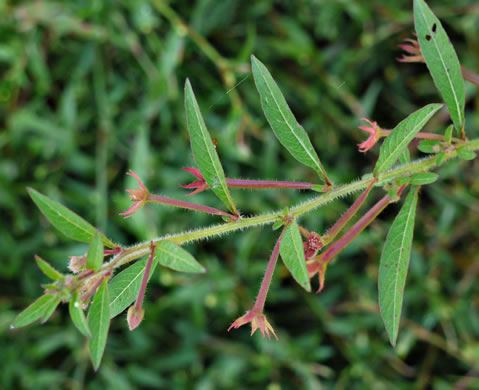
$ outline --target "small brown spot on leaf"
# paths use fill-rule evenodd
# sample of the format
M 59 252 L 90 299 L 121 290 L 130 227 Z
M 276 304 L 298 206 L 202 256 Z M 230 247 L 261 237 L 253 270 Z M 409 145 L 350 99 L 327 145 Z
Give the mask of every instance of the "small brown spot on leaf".
M 431 37 L 428 33 L 425 37 L 426 40 L 429 41 L 431 40 Z
M 435 33 L 436 33 L 437 29 L 437 26 L 435 22 L 432 26 L 432 32 Z

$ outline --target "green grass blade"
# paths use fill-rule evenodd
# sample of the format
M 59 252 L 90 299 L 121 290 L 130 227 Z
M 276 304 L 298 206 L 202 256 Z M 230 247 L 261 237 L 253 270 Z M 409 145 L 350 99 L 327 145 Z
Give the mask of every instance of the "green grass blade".
M 141 286 L 141 282 L 143 277 L 147 260 L 146 258 L 136 262 L 116 275 L 111 281 L 109 285 L 110 305 L 110 318 L 113 318 L 122 312 L 133 303 L 136 299 Z M 152 265 L 149 277 L 151 278 L 158 263 L 157 259 L 154 259 Z
M 442 106 L 442 104 L 430 104 L 411 114 L 397 125 L 384 141 L 380 149 L 380 154 L 373 173 L 376 175 L 385 171 L 392 167 L 393 165 L 405 150 L 407 146 L 428 121 Z
M 259 93 L 263 110 L 268 121 L 277 138 L 296 160 L 314 169 L 323 180 L 328 184 L 330 183 L 325 170 L 321 163 L 317 154 L 305 130 L 297 121 L 294 115 L 288 105 L 281 91 L 268 70 L 255 56 L 251 56 L 253 74 L 257 89 Z
M 298 225 L 296 221 L 293 221 L 287 226 L 280 243 L 280 254 L 284 264 L 299 285 L 309 292 L 311 291 L 311 287 L 304 254 L 304 249 Z
M 419 187 L 410 191 L 401 209 L 390 228 L 383 250 L 380 262 L 379 273 L 379 304 L 381 313 L 391 344 L 395 346 L 398 334 L 403 297 L 410 257 L 413 235 L 414 224 Z
M 103 245 L 100 234 L 97 232 L 94 236 L 90 244 L 86 260 L 87 269 L 88 268 L 95 271 L 99 270 L 103 262 L 104 256 L 104 250 Z
M 199 263 L 196 260 L 191 254 L 173 242 L 167 241 L 161 241 L 156 244 L 155 257 L 161 265 L 176 271 L 182 272 L 199 273 L 203 273 L 207 270 Z
M 90 224 L 81 217 L 61 204 L 49 198 L 37 191 L 31 188 L 28 188 L 29 195 L 45 217 L 49 220 L 49 222 L 61 232 L 67 236 L 77 241 L 89 243 L 96 233 L 96 228 Z M 118 247 L 108 239 L 105 235 L 101 234 L 101 238 L 104 244 L 112 249 Z
M 92 336 L 89 340 L 89 347 L 90 357 L 95 371 L 97 371 L 100 365 L 106 344 L 110 323 L 109 296 L 108 281 L 106 278 L 97 290 L 88 315 L 88 323 Z
M 15 328 L 22 327 L 28 325 L 44 316 L 45 312 L 56 299 L 56 296 L 52 294 L 45 294 L 36 299 L 36 300 L 20 313 L 17 316 L 11 325 L 11 328 Z
M 193 154 L 197 165 L 205 180 L 211 189 L 216 195 L 227 207 L 230 211 L 236 215 L 238 214 L 229 190 L 227 186 L 224 172 L 214 145 L 207 129 L 194 94 L 190 81 L 187 79 L 185 85 L 185 105 L 186 115 Z
M 464 128 L 465 91 L 464 87 L 464 83 L 458 58 L 453 46 L 439 20 L 423 0 L 414 0 L 414 16 L 415 28 L 419 44 L 427 66 L 435 84 L 442 96 L 448 108 L 452 120 L 458 131 L 462 132 Z

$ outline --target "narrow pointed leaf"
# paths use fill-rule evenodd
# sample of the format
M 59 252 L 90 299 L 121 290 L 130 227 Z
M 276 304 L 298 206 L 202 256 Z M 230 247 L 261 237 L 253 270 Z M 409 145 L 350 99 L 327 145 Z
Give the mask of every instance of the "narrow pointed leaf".
M 64 206 L 40 193 L 32 188 L 28 188 L 29 195 L 45 217 L 49 220 L 49 222 L 65 235 L 75 240 L 86 243 L 90 242 L 96 233 L 96 229 L 82 218 Z M 105 235 L 101 234 L 102 241 L 107 246 L 111 248 L 118 247 L 108 239 Z
M 464 114 L 465 100 L 464 81 L 461 72 L 460 64 L 455 50 L 438 18 L 433 13 L 424 0 L 414 0 L 414 15 L 415 27 L 422 54 L 435 84 L 442 96 L 448 108 L 452 120 L 456 128 L 460 132 L 464 127 Z
M 89 340 L 89 346 L 90 356 L 95 372 L 99 368 L 103 355 L 106 344 L 110 324 L 109 295 L 108 282 L 106 278 L 98 289 L 92 302 L 88 316 L 88 323 L 92 336 Z
M 141 286 L 141 282 L 143 277 L 147 260 L 146 258 L 136 262 L 116 275 L 109 284 L 110 306 L 110 317 L 113 318 L 122 312 L 132 304 L 136 300 Z M 157 259 L 154 259 L 151 268 L 150 275 L 150 279 L 158 263 Z
M 190 81 L 187 79 L 185 85 L 185 106 L 187 122 L 192 149 L 195 160 L 201 173 L 209 186 L 216 195 L 228 208 L 233 214 L 238 215 L 236 208 L 226 183 L 225 175 L 217 153 L 200 111 L 200 109 L 195 97 Z
M 296 221 L 293 221 L 287 226 L 282 238 L 280 245 L 280 251 L 281 257 L 286 267 L 299 285 L 309 292 L 311 291 L 310 281 L 306 265 L 304 253 L 304 249 L 299 228 Z
M 87 268 L 95 271 L 99 270 L 103 262 L 104 256 L 104 250 L 102 241 L 99 233 L 97 232 L 94 236 L 90 244 L 87 256 L 86 262 Z
M 415 136 L 424 126 L 428 121 L 442 106 L 441 104 L 430 104 L 411 114 L 397 125 L 385 140 L 380 149 L 380 154 L 374 172 L 375 175 L 383 172 L 391 168 Z
M 72 299 L 69 304 L 69 311 L 72 321 L 75 326 L 83 335 L 87 337 L 91 337 L 91 333 L 83 310 L 79 305 L 77 296 L 75 295 Z
M 268 121 L 277 138 L 296 160 L 314 169 L 323 180 L 328 184 L 330 183 L 325 170 L 321 163 L 317 154 L 305 130 L 297 121 L 294 115 L 288 105 L 281 91 L 268 70 L 255 56 L 251 56 L 253 74 L 257 89 L 259 93 L 263 110 Z
M 196 260 L 191 254 L 176 244 L 170 241 L 160 241 L 156 244 L 155 257 L 161 265 L 176 271 L 182 272 L 199 273 L 203 273 L 207 270 L 199 263 Z
M 45 310 L 41 318 L 41 324 L 43 324 L 48 321 L 60 303 L 62 298 L 58 295 L 54 295 L 55 299 L 51 301 L 46 305 Z
M 438 180 L 439 176 L 437 173 L 429 172 L 426 172 L 422 173 L 418 173 L 411 176 L 411 180 L 410 184 L 413 185 L 425 185 L 433 183 Z
M 41 296 L 20 313 L 17 316 L 11 325 L 11 328 L 16 328 L 26 326 L 39 319 L 44 315 L 46 311 L 50 306 L 50 304 L 56 300 L 56 296 L 53 294 L 45 294 Z
M 414 224 L 419 186 L 415 189 L 410 191 L 401 209 L 390 228 L 383 250 L 380 262 L 379 273 L 379 303 L 380 309 L 391 344 L 395 346 L 398 334 L 404 292 L 412 245 Z
M 37 265 L 40 269 L 46 276 L 52 280 L 59 280 L 63 278 L 63 275 L 45 260 L 43 259 L 39 256 L 35 255 L 35 260 L 37 264 Z

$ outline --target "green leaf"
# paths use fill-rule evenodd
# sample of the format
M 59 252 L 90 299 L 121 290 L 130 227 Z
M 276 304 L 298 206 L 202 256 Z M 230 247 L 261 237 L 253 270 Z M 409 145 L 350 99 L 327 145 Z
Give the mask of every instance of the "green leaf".
M 88 324 L 92 335 L 89 341 L 89 345 L 90 357 L 95 371 L 97 371 L 100 365 L 106 344 L 110 322 L 110 313 L 108 281 L 106 277 L 98 289 L 92 302 L 88 316 Z
M 146 258 L 136 262 L 116 275 L 111 281 L 109 285 L 110 305 L 110 317 L 113 318 L 122 312 L 135 301 L 139 292 L 147 260 Z M 149 277 L 150 279 L 158 263 L 157 259 L 154 258 L 152 264 Z
M 440 166 L 444 160 L 446 156 L 446 152 L 442 151 L 443 152 L 438 153 L 436 158 L 436 162 L 435 160 L 437 166 Z
M 435 84 L 442 96 L 448 108 L 452 120 L 456 128 L 462 131 L 464 127 L 464 113 L 465 101 L 464 82 L 459 61 L 453 46 L 439 20 L 423 0 L 414 0 L 414 15 L 415 27 L 422 54 Z
M 427 172 L 425 173 L 418 173 L 411 176 L 411 184 L 414 185 L 425 185 L 433 183 L 438 180 L 439 176 L 437 173 L 433 173 Z
M 392 224 L 386 239 L 380 262 L 379 271 L 379 303 L 380 309 L 391 344 L 395 346 L 398 334 L 404 291 L 410 256 L 413 237 L 413 232 L 419 186 L 415 190 L 410 191 L 400 211 Z
M 287 103 L 281 91 L 268 70 L 255 56 L 251 56 L 253 74 L 257 89 L 259 93 L 263 110 L 268 121 L 277 138 L 296 160 L 314 169 L 327 184 L 331 184 L 324 169 L 317 154 L 312 145 L 307 133 L 297 121 Z
M 87 337 L 91 337 L 91 333 L 84 312 L 79 303 L 77 294 L 75 294 L 69 304 L 69 311 L 72 321 L 75 326 L 83 335 Z
M 45 294 L 36 299 L 36 300 L 20 313 L 17 316 L 13 322 L 10 327 L 13 329 L 14 328 L 22 327 L 28 325 L 44 316 L 46 311 L 56 299 L 56 296 L 53 294 Z
M 380 149 L 380 154 L 373 173 L 376 175 L 385 171 L 392 167 L 393 165 L 407 146 L 415 136 L 424 126 L 427 122 L 442 106 L 441 104 L 430 104 L 411 114 L 397 125 L 385 140 Z
M 296 221 L 292 221 L 285 229 L 280 245 L 280 251 L 281 257 L 286 267 L 299 285 L 309 292 L 311 291 L 311 287 L 304 254 L 304 249 L 298 225 Z
M 399 157 L 400 163 L 406 165 L 404 164 L 409 164 L 411 160 L 409 151 L 406 147 L 402 153 L 401 153 Z
M 96 229 L 82 218 L 64 206 L 31 188 L 26 188 L 30 196 L 42 213 L 49 221 L 54 226 L 65 235 L 75 240 L 82 242 L 90 242 L 96 233 Z M 117 246 L 108 239 L 105 235 L 101 234 L 102 241 L 107 246 L 111 248 L 116 248 Z
M 424 140 L 419 143 L 418 148 L 421 152 L 430 154 L 439 153 L 441 149 L 441 142 L 437 140 L 431 140 L 427 139 L 429 140 Z
M 46 276 L 52 280 L 59 280 L 63 278 L 63 275 L 45 260 L 40 257 L 41 256 L 35 255 L 35 260 L 37 264 L 37 265 L 40 269 Z
M 445 141 L 448 143 L 446 144 L 451 144 L 453 131 L 454 127 L 455 126 L 451 125 L 447 127 L 445 134 Z
M 206 269 L 199 263 L 196 260 L 191 254 L 176 244 L 170 241 L 160 241 L 156 244 L 155 257 L 158 261 L 160 265 L 167 267 L 173 270 L 181 272 L 200 273 L 206 272 Z
M 103 262 L 104 256 L 104 250 L 103 245 L 100 234 L 97 232 L 91 241 L 87 256 L 86 262 L 87 268 L 95 271 L 99 270 Z
M 468 150 L 467 149 L 466 147 L 461 147 L 457 149 L 457 154 L 459 158 L 466 160 L 471 160 L 477 157 L 475 153 Z
M 185 85 L 185 104 L 186 116 L 193 154 L 197 165 L 206 182 L 219 199 L 227 206 L 230 211 L 237 215 L 238 213 L 226 183 L 225 175 L 217 153 L 200 111 L 200 109 L 195 97 L 190 81 L 187 79 Z
M 48 321 L 48 320 L 54 312 L 57 307 L 60 303 L 62 298 L 58 295 L 54 295 L 52 294 L 55 298 L 46 305 L 45 308 L 44 312 L 41 318 L 41 324 L 43 324 Z

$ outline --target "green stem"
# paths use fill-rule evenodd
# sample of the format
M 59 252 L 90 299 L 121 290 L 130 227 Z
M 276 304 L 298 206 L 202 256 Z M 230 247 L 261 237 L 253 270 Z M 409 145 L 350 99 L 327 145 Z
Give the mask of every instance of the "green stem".
M 279 210 L 273 212 L 252 217 L 239 219 L 234 221 L 218 225 L 211 226 L 201 229 L 163 236 L 153 240 L 154 243 L 164 240 L 168 240 L 176 243 L 180 245 L 193 241 L 220 235 L 231 232 L 267 224 L 271 224 L 282 218 L 284 214 L 284 210 Z M 363 178 L 352 183 L 334 187 L 328 192 L 320 195 L 308 201 L 290 208 L 290 212 L 292 216 L 297 218 L 336 199 L 367 188 L 374 180 L 373 174 L 366 174 Z M 401 177 L 405 176 L 407 177 L 420 172 L 426 172 L 438 166 L 436 163 L 436 156 L 432 156 L 427 158 L 415 161 L 406 165 L 402 165 L 387 172 L 380 174 L 375 185 L 376 187 L 380 187 Z M 135 260 L 148 254 L 150 250 L 150 242 L 138 244 L 124 250 L 119 254 L 109 263 L 104 265 L 100 272 L 107 272 L 119 266 Z M 465 141 L 462 145 L 466 147 L 469 151 L 475 151 L 479 150 L 479 139 L 469 141 Z M 454 149 L 446 152 L 445 156 L 441 163 L 441 165 L 447 161 L 457 157 L 457 151 Z

